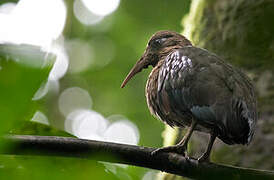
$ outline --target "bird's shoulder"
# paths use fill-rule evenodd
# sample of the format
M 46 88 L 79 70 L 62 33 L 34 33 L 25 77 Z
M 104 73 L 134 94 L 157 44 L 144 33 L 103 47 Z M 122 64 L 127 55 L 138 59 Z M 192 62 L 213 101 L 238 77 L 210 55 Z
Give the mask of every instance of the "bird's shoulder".
M 212 84 L 213 82 L 218 85 L 221 81 L 227 83 L 227 88 L 233 89 L 234 69 L 230 65 L 226 63 L 220 58 L 216 55 L 204 49 L 191 46 L 187 46 L 179 49 L 176 49 L 169 54 L 164 60 L 163 64 L 159 72 L 158 79 L 158 92 L 163 88 L 170 89 L 168 88 L 173 88 L 187 87 L 194 83 L 208 83 Z

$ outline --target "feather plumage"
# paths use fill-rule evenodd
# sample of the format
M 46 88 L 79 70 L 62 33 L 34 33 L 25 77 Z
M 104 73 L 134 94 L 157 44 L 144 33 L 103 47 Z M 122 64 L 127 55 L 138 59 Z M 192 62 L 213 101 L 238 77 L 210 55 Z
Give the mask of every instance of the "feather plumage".
M 215 131 L 220 139 L 229 144 L 248 144 L 252 138 L 257 118 L 256 111 L 256 103 L 255 96 L 253 92 L 253 87 L 248 78 L 239 70 L 234 68 L 230 65 L 214 54 L 203 49 L 191 46 L 187 46 L 173 51 L 161 61 L 151 74 L 147 83 L 147 101 L 152 113 L 171 126 L 190 126 L 191 118 L 195 118 L 198 123 L 197 130 L 206 132 Z

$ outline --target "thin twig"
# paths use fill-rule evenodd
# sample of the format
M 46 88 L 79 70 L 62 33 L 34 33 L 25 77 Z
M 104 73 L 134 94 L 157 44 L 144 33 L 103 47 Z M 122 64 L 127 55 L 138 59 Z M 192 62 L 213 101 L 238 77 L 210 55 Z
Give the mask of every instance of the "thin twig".
M 14 135 L 10 136 L 5 136 L 1 141 L 7 143 L 7 148 L 1 149 L 1 154 L 26 155 L 53 156 L 57 156 L 81 158 L 110 162 L 126 164 L 155 169 L 182 176 L 197 179 L 254 179 L 274 179 L 274 172 L 270 171 L 252 169 L 208 163 L 199 163 L 193 159 L 187 159 L 180 155 L 172 153 L 163 153 L 152 156 L 151 153 L 156 148 L 151 148 L 129 145 L 106 142 L 64 137 L 46 136 L 15 135 Z

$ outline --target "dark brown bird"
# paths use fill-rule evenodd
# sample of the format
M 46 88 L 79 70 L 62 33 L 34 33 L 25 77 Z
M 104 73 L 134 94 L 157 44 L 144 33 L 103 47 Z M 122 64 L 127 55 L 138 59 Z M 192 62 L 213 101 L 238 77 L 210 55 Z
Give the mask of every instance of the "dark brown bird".
M 225 143 L 230 145 L 235 144 L 249 144 L 253 136 L 257 119 L 256 100 L 254 92 L 254 88 L 249 78 L 241 71 L 227 63 L 216 55 L 204 49 L 192 46 L 191 42 L 178 33 L 170 31 L 159 31 L 152 36 L 143 55 L 130 71 L 121 86 L 124 87 L 129 80 L 137 73 L 150 65 L 154 66 L 146 84 L 146 97 L 148 106 L 151 113 L 171 126 L 186 127 L 190 127 L 181 142 L 174 146 L 170 146 L 157 149 L 153 154 L 161 152 L 172 152 L 184 154 L 186 150 L 188 142 L 194 130 L 205 132 L 210 134 L 210 138 L 206 152 L 197 160 L 202 161 L 209 161 L 211 149 L 216 137 L 220 139 Z

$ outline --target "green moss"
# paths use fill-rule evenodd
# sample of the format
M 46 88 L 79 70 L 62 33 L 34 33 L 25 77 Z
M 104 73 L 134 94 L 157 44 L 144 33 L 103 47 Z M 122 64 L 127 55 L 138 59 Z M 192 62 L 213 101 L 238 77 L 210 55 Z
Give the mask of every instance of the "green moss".
M 197 42 L 199 42 L 200 36 L 196 28 L 198 28 L 202 29 L 205 24 L 199 24 L 202 20 L 202 18 L 204 10 L 204 6 L 206 5 L 206 1 L 204 0 L 193 0 L 191 5 L 189 14 L 188 14 L 182 19 L 183 30 L 182 34 L 192 41 L 194 45 Z
M 260 68 L 265 69 L 274 69 L 274 35 L 273 37 L 274 27 L 273 21 L 274 13 L 274 2 L 265 0 L 257 1 L 253 0 L 247 1 L 243 0 L 219 1 L 214 1 L 194 0 L 191 7 L 191 12 L 182 21 L 184 29 L 183 34 L 190 38 L 195 45 L 202 47 L 214 52 L 230 61 L 232 63 L 245 68 L 252 69 L 256 69 Z

